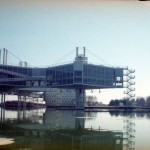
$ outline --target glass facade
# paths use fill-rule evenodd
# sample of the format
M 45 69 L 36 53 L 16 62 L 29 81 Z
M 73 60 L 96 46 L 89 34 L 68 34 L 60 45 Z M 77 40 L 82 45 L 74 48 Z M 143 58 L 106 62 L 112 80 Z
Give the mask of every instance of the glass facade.
M 3 85 L 16 85 L 14 86 L 21 85 L 26 85 L 27 82 L 22 80 L 16 80 L 19 79 L 28 78 L 29 83 L 27 84 L 30 86 L 34 86 L 34 85 L 30 83 L 34 82 L 44 82 L 49 86 L 53 87 L 70 86 L 74 87 L 75 85 L 83 86 L 86 88 L 91 88 L 95 86 L 95 88 L 108 88 L 123 87 L 123 69 L 121 68 L 115 68 L 111 67 L 101 66 L 90 64 L 81 64 L 81 66 L 75 68 L 73 63 L 69 64 L 58 66 L 47 68 L 29 68 L 25 67 L 9 66 L 0 65 L 0 84 Z M 42 85 L 37 83 L 37 87 L 38 86 Z
M 82 84 L 82 73 L 83 75 L 82 71 L 76 71 L 78 70 L 74 71 L 74 84 Z
M 12 72 L 19 73 L 25 75 L 31 76 L 32 70 L 31 68 L 20 67 L 16 66 L 5 66 L 7 65 L 3 66 L 5 65 L 0 65 L 0 69 L 1 69 Z M 0 72 L 3 73 L 3 71 Z M 11 74 L 11 73 L 10 72 L 10 74 Z M 1 74 L 0 73 L 0 75 L 1 75 Z
M 25 81 L 13 80 L 15 78 L 19 78 L 17 79 L 21 78 L 20 79 L 24 76 L 31 76 L 32 74 L 32 69 L 30 68 L 20 67 L 16 66 L 0 65 L 0 84 L 3 85 L 11 85 L 20 86 L 25 85 Z M 9 81 L 4 82 L 5 79 L 8 79 L 9 77 Z
M 45 77 L 46 75 L 46 68 L 32 68 L 32 75 L 29 76 L 36 77 Z
M 98 86 L 113 86 L 115 82 L 115 69 L 110 67 L 100 66 L 87 64 L 83 66 L 83 84 L 90 84 Z
M 65 65 L 53 67 L 47 69 L 47 74 L 46 72 L 47 79 L 47 83 L 48 81 L 49 85 L 54 86 L 61 85 L 59 86 L 64 85 L 69 85 L 73 84 L 73 64 L 67 64 L 69 65 Z
M 83 64 L 83 69 L 81 70 L 75 70 L 73 64 L 67 64 L 69 65 L 55 66 L 57 67 L 48 68 L 47 71 L 46 75 L 47 77 L 47 82 L 48 82 L 50 86 L 56 86 L 54 87 L 63 86 L 71 85 L 72 86 L 77 85 L 90 86 L 94 86 L 104 88 L 122 87 L 123 85 L 123 69 L 119 68 L 108 67 L 95 65 L 89 64 Z

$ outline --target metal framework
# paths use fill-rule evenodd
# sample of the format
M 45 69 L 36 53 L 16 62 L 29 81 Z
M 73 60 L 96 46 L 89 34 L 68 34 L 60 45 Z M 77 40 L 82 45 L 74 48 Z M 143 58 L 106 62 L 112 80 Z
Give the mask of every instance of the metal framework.
M 134 126 L 135 128 L 135 124 L 133 118 L 134 118 L 134 114 L 132 113 L 128 114 L 126 117 L 125 124 L 124 129 L 125 127 L 125 137 L 126 141 L 125 146 L 125 150 L 134 150 L 134 144 L 135 144 L 134 140 L 135 136 L 134 135 L 135 131 Z M 124 82 L 127 84 L 125 85 L 126 91 L 124 93 L 126 94 L 126 98 L 128 101 L 128 102 L 134 99 L 135 99 L 135 94 L 133 93 L 135 90 L 134 86 L 135 84 L 134 80 L 135 78 L 135 74 L 134 76 L 135 70 L 132 70 L 127 67 L 126 69 L 125 67 L 125 71 L 124 75 L 125 77 Z M 127 110 L 129 106 L 129 105 L 127 102 Z

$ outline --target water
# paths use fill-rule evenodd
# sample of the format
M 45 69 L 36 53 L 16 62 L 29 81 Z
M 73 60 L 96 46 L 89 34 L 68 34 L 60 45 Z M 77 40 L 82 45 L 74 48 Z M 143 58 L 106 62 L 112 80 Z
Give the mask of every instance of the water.
M 69 149 L 76 150 L 134 150 L 150 150 L 150 141 L 149 143 L 150 136 L 149 132 L 150 116 L 150 112 L 114 112 L 110 111 L 104 112 L 89 112 L 69 110 L 59 110 L 44 108 L 45 109 L 28 110 L 24 111 L 18 110 L 1 110 L 0 142 L 0 149 L 12 149 L 41 150 L 45 150 L 49 149 L 54 150 L 71 150 Z

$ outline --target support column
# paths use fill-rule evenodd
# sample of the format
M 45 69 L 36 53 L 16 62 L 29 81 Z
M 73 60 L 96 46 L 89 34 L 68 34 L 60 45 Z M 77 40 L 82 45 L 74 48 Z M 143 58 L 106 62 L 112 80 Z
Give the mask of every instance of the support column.
M 1 94 L 1 122 L 3 122 L 3 94 Z
M 3 99 L 4 97 L 3 102 L 3 123 L 5 119 L 5 104 L 6 96 L 7 95 L 3 94 Z
M 77 88 L 75 89 L 76 95 L 76 99 L 75 108 L 79 110 L 79 109 L 83 110 L 85 105 L 85 89 L 81 88 Z
M 1 122 L 4 122 L 5 116 L 5 94 L 2 93 L 1 96 Z
M 8 51 L 9 50 L 5 49 L 5 65 L 7 65 L 7 63 Z
M 75 128 L 78 129 L 84 129 L 85 125 L 85 118 L 79 118 L 84 116 L 84 111 L 82 110 L 76 110 L 75 113 Z
M 0 48 L 0 65 L 2 62 L 1 63 L 2 58 L 2 52 Z
M 21 118 L 21 95 L 19 93 L 18 98 L 18 122 Z
M 3 109 L 5 109 L 5 104 L 6 96 L 7 95 L 3 94 Z
M 4 48 L 3 51 L 3 65 L 7 65 L 7 60 L 8 54 L 8 50 Z
M 6 51 L 4 47 L 3 52 L 3 65 L 5 65 L 5 59 Z
M 23 93 L 23 118 L 27 117 L 26 116 L 26 93 Z

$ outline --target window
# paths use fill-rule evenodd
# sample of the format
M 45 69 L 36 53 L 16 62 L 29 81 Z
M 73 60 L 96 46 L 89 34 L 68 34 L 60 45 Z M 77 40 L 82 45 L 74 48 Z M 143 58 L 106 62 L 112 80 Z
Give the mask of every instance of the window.
M 82 78 L 74 78 L 74 83 L 82 83 Z
M 74 71 L 74 76 L 80 76 L 81 78 L 82 74 L 82 71 Z

